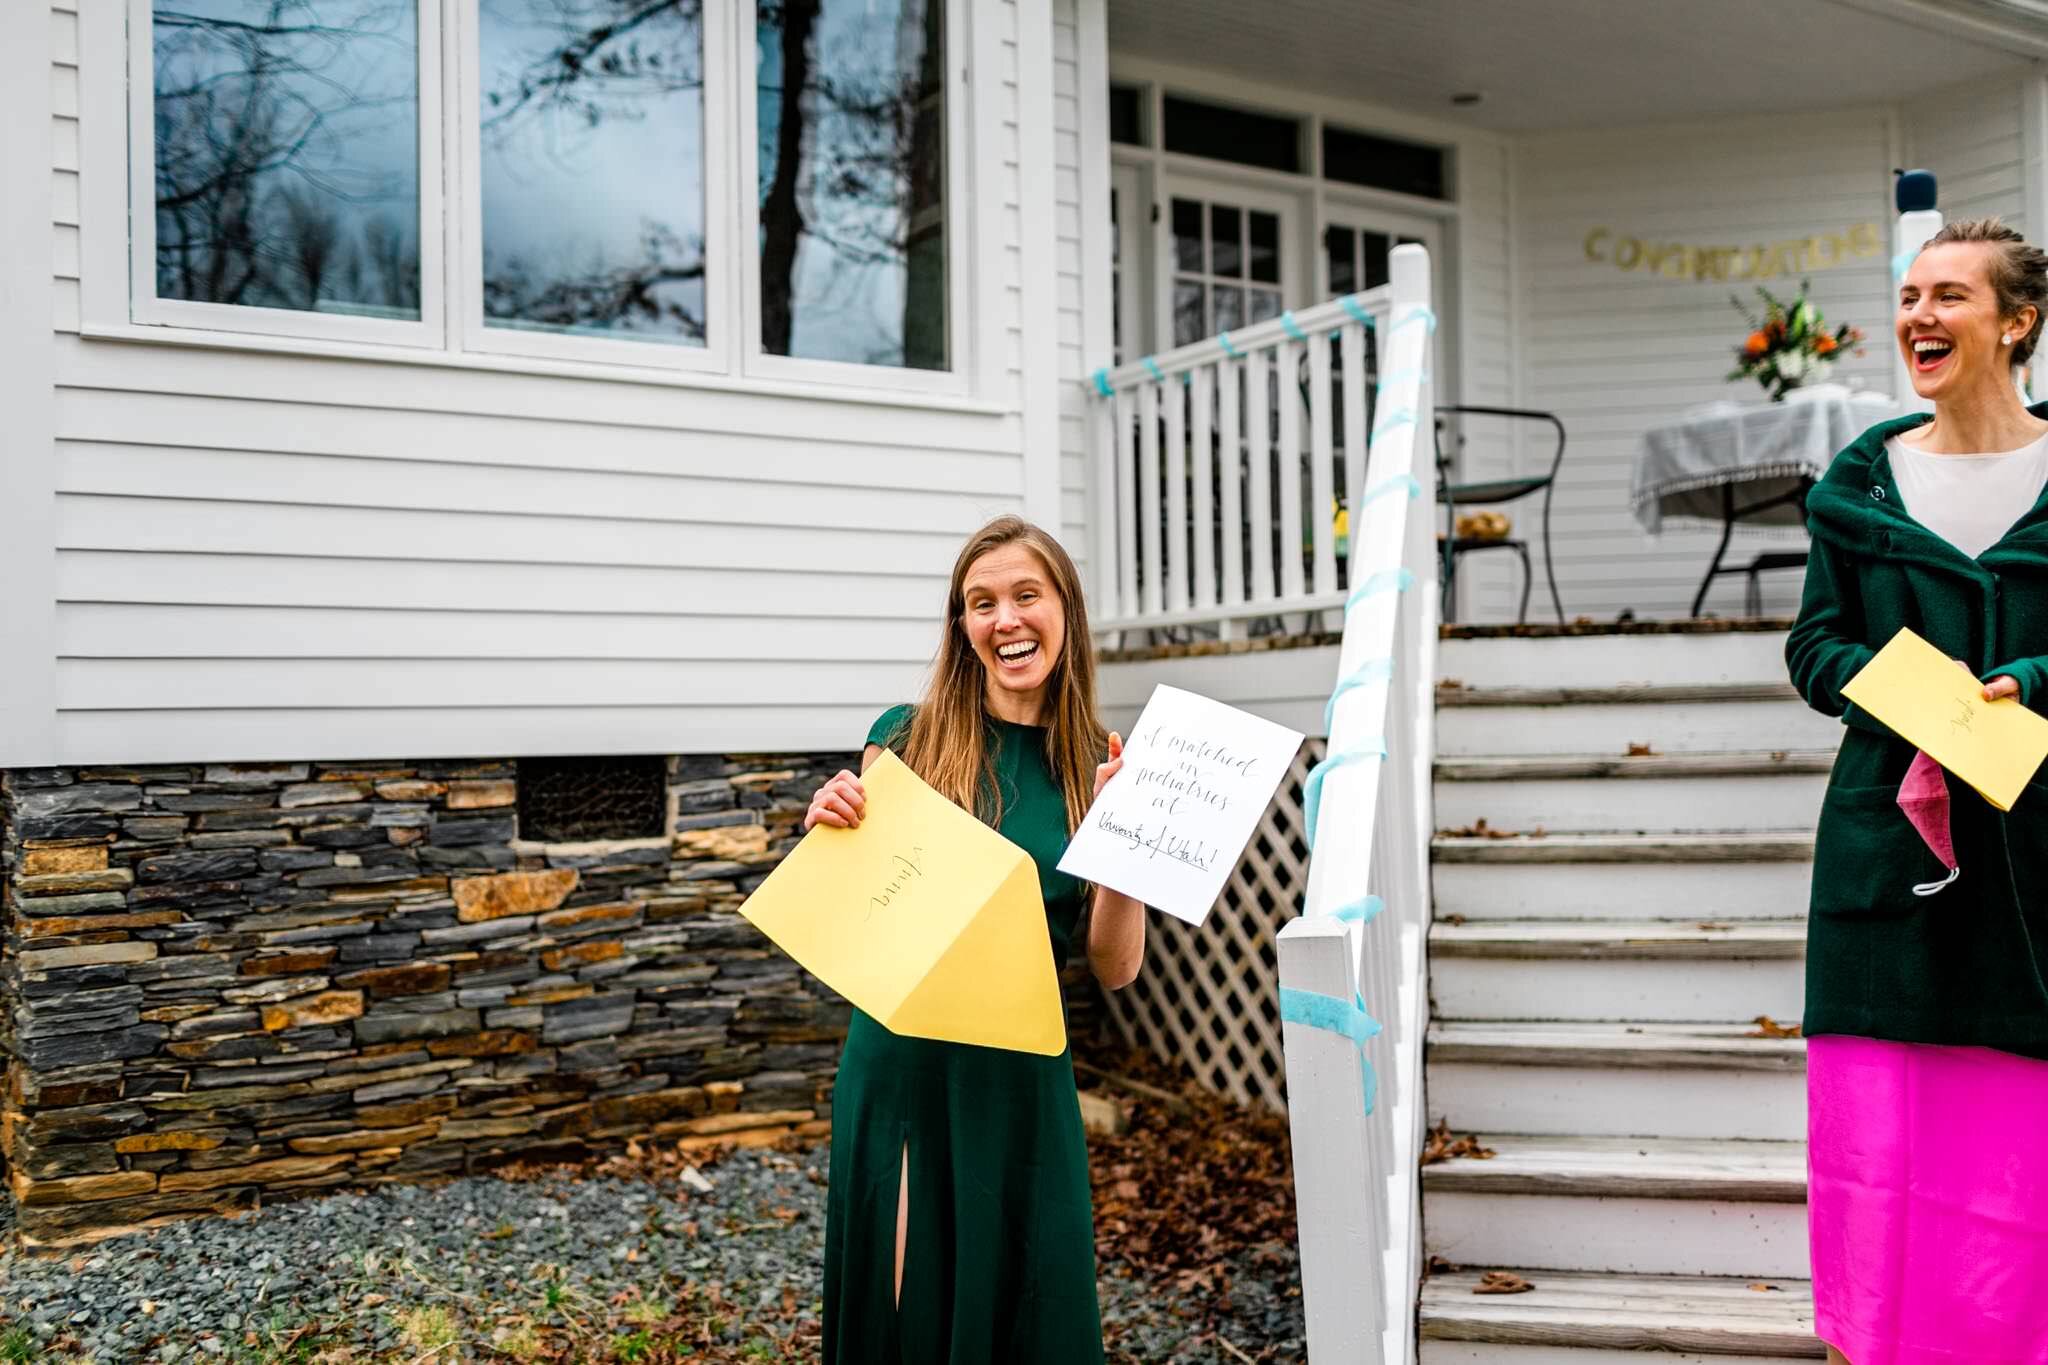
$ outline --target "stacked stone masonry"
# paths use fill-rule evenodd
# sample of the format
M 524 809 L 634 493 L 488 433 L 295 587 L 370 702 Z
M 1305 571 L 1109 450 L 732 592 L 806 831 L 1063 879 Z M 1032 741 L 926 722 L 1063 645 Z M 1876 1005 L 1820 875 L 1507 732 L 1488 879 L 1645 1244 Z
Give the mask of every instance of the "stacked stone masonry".
M 762 938 L 737 909 L 797 838 L 809 793 L 851 755 L 685 756 L 668 762 L 669 837 L 584 844 L 525 843 L 515 831 L 516 763 L 420 762 L 12 770 L 0 776 L 7 933 L 0 968 L 0 1045 L 7 1063 L 0 1146 L 23 1237 L 54 1245 L 158 1220 L 236 1209 L 292 1191 L 456 1174 L 512 1159 L 574 1158 L 638 1136 L 694 1145 L 825 1132 L 846 1005 Z

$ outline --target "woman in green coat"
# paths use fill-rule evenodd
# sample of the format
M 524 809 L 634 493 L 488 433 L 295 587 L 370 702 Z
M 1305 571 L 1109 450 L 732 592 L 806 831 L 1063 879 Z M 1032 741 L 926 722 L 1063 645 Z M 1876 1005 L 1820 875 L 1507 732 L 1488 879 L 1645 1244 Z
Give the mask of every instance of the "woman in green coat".
M 2025 407 L 2014 374 L 2032 356 L 2048 306 L 2048 257 L 1994 222 L 1953 223 L 1925 246 L 1904 277 L 1895 329 L 1916 390 L 1935 410 L 1877 426 L 1842 452 L 1807 501 L 1813 543 L 1803 604 L 1786 651 L 1793 681 L 1813 706 L 1847 724 L 1819 818 L 1808 941 L 1809 1210 L 1817 1329 L 1835 1361 L 1866 1365 L 2039 1365 L 2048 1361 L 2048 781 L 2040 776 L 2004 814 L 1841 694 L 1844 687 L 1901 628 L 1917 631 L 1980 679 L 1983 695 L 2048 711 L 2048 405 Z
M 1070 1054 L 1054 1057 L 898 1036 L 855 1009 L 834 1092 L 825 1279 L 824 1360 L 829 1365 L 1093 1365 L 1103 1361 L 1087 1161 Z M 1083 916 L 1086 888 L 1056 867 L 1091 799 L 1122 764 L 1119 736 L 1105 735 L 1095 715 L 1093 651 L 1078 574 L 1065 550 L 1037 526 L 1006 516 L 971 536 L 954 565 L 933 677 L 920 704 L 886 711 L 869 732 L 862 769 L 891 748 L 926 782 L 1025 850 L 1036 863 L 1055 962 L 1063 962 Z M 1118 989 L 1136 978 L 1144 949 L 1144 906 L 1122 894 L 1096 887 L 1086 922 L 1088 963 L 1105 988 Z M 858 826 L 867 802 L 859 777 L 842 771 L 816 792 L 804 825 Z

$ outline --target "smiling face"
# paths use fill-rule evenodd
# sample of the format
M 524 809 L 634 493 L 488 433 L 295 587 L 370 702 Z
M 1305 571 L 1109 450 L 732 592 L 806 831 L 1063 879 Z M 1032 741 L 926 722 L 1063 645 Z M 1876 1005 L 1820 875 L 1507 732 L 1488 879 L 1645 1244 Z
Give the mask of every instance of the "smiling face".
M 1935 401 L 1954 399 L 1988 384 L 2009 385 L 2013 350 L 2002 338 L 2031 325 L 2031 318 L 2019 320 L 2001 317 L 1997 295 L 1990 277 L 1990 247 L 1976 242 L 1949 242 L 1928 247 L 1916 257 L 1902 283 L 1895 332 L 1917 395 Z
M 1007 543 L 980 556 L 967 568 L 961 625 L 988 678 L 990 708 L 1009 719 L 1035 718 L 1065 643 L 1065 608 L 1046 566 L 1034 551 L 1020 543 Z

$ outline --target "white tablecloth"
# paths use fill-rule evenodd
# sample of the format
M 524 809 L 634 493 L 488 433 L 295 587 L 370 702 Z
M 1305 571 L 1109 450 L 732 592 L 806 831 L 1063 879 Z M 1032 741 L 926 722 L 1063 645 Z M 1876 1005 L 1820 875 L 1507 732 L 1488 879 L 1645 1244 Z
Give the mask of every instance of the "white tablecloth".
M 1837 453 L 1871 425 L 1898 415 L 1896 405 L 1886 395 L 1852 391 L 1836 384 L 1795 391 L 1782 403 L 1742 404 L 1722 401 L 1689 411 L 1677 421 L 1644 433 L 1634 473 L 1632 499 L 1635 516 L 1648 533 L 1658 534 L 1666 521 L 1720 527 L 1724 519 L 1724 487 L 1733 484 L 1737 507 L 1768 501 L 1795 492 L 1802 478 L 1820 479 Z M 1796 502 L 1788 501 L 1742 520 L 1747 526 L 1794 527 L 1804 525 L 1804 510 Z

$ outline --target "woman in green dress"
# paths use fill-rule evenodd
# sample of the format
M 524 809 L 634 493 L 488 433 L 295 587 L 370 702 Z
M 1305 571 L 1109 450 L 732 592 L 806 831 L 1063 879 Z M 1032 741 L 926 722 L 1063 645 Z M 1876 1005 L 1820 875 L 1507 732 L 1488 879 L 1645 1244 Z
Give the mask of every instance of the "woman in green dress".
M 1103 1361 L 1087 1159 L 1070 1054 L 1055 1057 L 899 1036 L 854 1010 L 833 1097 L 823 1336 L 825 1365 L 1091 1365 Z M 1078 576 L 1069 556 L 1044 530 L 1007 516 L 971 536 L 955 562 L 933 677 L 920 703 L 885 711 L 868 734 L 862 770 L 889 747 L 932 786 L 1030 854 L 1037 868 L 1055 963 L 1064 963 L 1091 897 L 1056 866 L 1086 807 L 1121 764 L 1121 743 L 1095 719 L 1093 651 Z M 1085 935 L 1089 966 L 1107 989 L 1121 988 L 1137 976 L 1144 949 L 1144 907 L 1127 896 L 1095 887 Z M 860 777 L 844 770 L 818 789 L 804 823 L 857 828 L 866 806 Z

